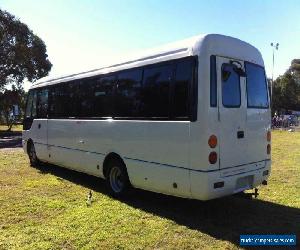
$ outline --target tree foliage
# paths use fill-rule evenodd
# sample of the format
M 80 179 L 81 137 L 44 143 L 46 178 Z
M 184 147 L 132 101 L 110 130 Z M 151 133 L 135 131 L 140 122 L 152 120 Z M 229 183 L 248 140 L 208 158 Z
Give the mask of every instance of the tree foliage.
M 294 59 L 293 61 L 292 59 L 291 67 L 290 65 L 289 71 L 294 77 L 295 79 L 299 81 L 300 79 L 300 59 Z
M 22 88 L 18 88 L 14 85 L 13 84 L 12 89 L 6 89 L 5 91 L 1 92 L 0 93 L 0 115 L 4 120 L 5 123 L 8 127 L 8 131 L 10 131 L 17 117 L 13 116 L 12 115 L 12 111 L 13 105 L 18 105 L 19 109 L 19 117 L 23 116 L 22 113 L 25 107 L 25 92 Z
M 300 58 L 292 60 L 290 68 L 286 71 L 284 75 L 280 76 L 274 81 L 273 87 L 272 108 L 272 112 L 277 111 L 296 110 L 300 111 Z
M 20 86 L 24 79 L 27 79 L 32 82 L 42 77 L 46 76 L 51 69 L 52 65 L 48 58 L 46 51 L 46 47 L 43 41 L 29 29 L 27 25 L 21 22 L 15 17 L 9 13 L 0 9 L 0 90 L 4 88 L 7 84 L 12 83 L 16 84 Z

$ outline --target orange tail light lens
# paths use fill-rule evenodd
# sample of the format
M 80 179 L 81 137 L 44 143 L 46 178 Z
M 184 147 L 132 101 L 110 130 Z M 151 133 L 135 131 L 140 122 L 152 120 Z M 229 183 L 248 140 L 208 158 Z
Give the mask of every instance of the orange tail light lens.
M 270 142 L 271 140 L 271 131 L 268 131 L 267 134 L 267 141 Z
M 271 152 L 271 145 L 269 143 L 267 146 L 267 154 L 270 154 Z
M 209 155 L 209 160 L 210 164 L 215 164 L 217 161 L 217 153 L 215 152 L 211 152 Z
M 217 137 L 214 135 L 212 135 L 209 137 L 208 144 L 211 148 L 215 148 L 217 145 Z

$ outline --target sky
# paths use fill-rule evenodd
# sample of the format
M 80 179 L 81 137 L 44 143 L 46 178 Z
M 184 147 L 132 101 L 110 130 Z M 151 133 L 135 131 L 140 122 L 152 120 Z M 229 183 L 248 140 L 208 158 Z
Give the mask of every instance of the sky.
M 290 65 L 292 59 L 300 57 L 300 0 L 253 0 L 249 1 L 241 0 L 152 0 L 46 0 L 0 0 L 0 8 L 9 12 L 28 25 L 31 30 L 45 42 L 49 58 L 53 65 L 52 69 L 49 74 L 50 78 L 97 68 L 115 62 L 119 59 L 140 51 L 200 34 L 215 33 L 236 37 L 253 45 L 260 50 L 264 59 L 268 78 L 272 75 L 272 52 L 271 42 L 279 43 L 279 49 L 275 53 L 274 78 L 284 73 Z M 26 90 L 31 83 L 26 83 Z

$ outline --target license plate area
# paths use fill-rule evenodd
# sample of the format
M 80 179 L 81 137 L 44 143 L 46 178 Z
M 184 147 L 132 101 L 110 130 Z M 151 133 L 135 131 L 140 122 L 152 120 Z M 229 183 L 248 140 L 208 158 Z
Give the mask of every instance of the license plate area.
M 248 189 L 252 189 L 253 188 L 254 176 L 252 175 L 247 176 L 241 177 L 237 179 L 234 193 L 237 193 Z

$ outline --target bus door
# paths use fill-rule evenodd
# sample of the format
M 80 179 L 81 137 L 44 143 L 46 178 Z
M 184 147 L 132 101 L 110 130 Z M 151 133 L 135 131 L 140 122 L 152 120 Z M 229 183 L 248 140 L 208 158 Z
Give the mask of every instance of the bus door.
M 220 124 L 219 139 L 220 159 L 220 169 L 228 168 L 244 164 L 247 157 L 246 153 L 247 151 L 247 141 L 246 120 L 247 114 L 245 93 L 246 81 L 243 61 L 222 57 L 216 57 L 216 64 L 218 92 L 218 116 Z
M 31 126 L 32 135 L 32 139 L 33 139 L 37 155 L 39 159 L 46 161 L 48 160 L 48 106 L 48 89 L 44 88 L 42 89 L 37 89 L 36 115 L 36 117 L 33 121 L 32 128 Z

